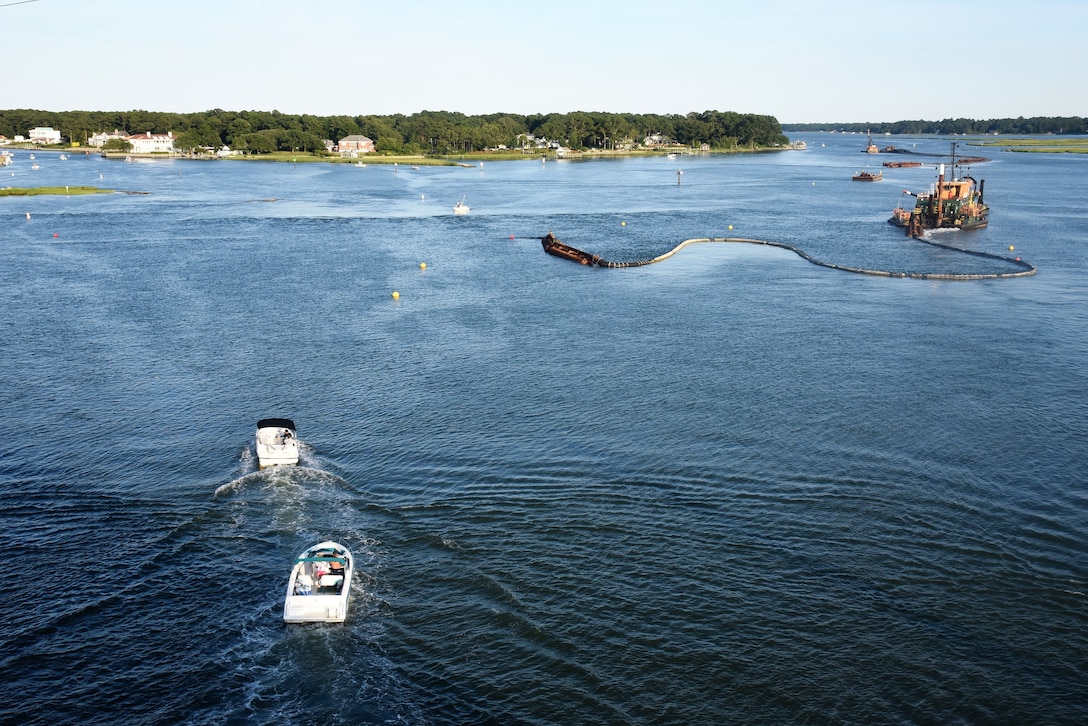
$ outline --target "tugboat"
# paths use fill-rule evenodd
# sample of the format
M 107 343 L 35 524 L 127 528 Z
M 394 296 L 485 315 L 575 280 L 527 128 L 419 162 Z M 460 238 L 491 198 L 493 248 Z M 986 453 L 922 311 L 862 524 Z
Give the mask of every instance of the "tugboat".
M 881 153 L 879 149 L 872 141 L 871 131 L 867 131 L 867 136 L 868 142 L 864 153 L 875 154 Z
M 956 144 L 952 143 L 952 161 L 949 180 L 945 180 L 945 164 L 939 164 L 937 182 L 933 191 L 916 194 L 916 203 L 914 209 L 909 211 L 898 206 L 894 211 L 888 223 L 905 228 L 907 236 L 920 237 L 925 230 L 942 228 L 963 229 L 975 229 L 987 226 L 989 208 L 984 202 L 983 192 L 985 179 L 978 182 L 969 175 L 959 179 L 955 177 L 956 157 Z

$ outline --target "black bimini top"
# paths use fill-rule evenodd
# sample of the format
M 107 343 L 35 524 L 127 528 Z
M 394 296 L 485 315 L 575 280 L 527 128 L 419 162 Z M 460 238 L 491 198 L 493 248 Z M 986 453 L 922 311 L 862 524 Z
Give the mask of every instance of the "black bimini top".
M 295 425 L 292 420 L 284 418 L 270 418 L 257 421 L 257 429 L 268 428 L 287 428 L 293 431 L 295 430 Z

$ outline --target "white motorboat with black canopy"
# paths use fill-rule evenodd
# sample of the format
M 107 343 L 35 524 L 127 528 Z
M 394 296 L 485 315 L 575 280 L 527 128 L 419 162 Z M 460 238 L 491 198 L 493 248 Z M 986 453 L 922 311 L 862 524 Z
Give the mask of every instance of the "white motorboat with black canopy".
M 284 418 L 268 418 L 257 421 L 256 448 L 259 468 L 264 468 L 280 465 L 296 465 L 299 460 L 299 448 L 294 421 Z
M 295 560 L 288 583 L 284 608 L 284 622 L 291 623 L 329 622 L 338 623 L 345 621 L 353 571 L 353 557 L 346 547 L 333 541 L 325 541 L 307 548 Z

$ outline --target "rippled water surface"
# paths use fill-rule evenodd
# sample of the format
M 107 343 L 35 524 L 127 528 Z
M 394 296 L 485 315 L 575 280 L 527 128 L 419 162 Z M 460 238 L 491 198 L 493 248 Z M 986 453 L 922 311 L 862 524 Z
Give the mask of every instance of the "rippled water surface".
M 22 151 L 4 172 L 12 185 L 90 184 L 150 194 L 0 199 L 1 369 L 0 542 L 10 558 L 0 620 L 3 649 L 0 719 L 6 723 L 621 724 L 666 723 L 1082 723 L 1088 720 L 1088 290 L 1088 158 L 993 151 L 970 174 L 985 180 L 991 227 L 939 235 L 944 244 L 1032 261 L 1036 277 L 962 282 L 867 277 L 815 266 L 784 249 L 737 244 L 693 245 L 658 265 L 622 270 L 589 269 L 545 255 L 534 239 L 547 233 L 613 260 L 651 258 L 692 237 L 751 237 L 790 244 L 833 264 L 921 272 L 1005 272 L 1004 263 L 910 241 L 885 222 L 904 189 L 925 190 L 935 169 L 885 169 L 883 183 L 854 184 L 851 174 L 877 162 L 857 136 L 814 135 L 807 150 L 761 155 L 571 162 L 490 162 L 471 168 L 164 161 L 135 164 L 39 152 L 36 172 Z M 348 544 L 358 560 L 347 624 L 284 626 L 281 616 L 287 572 L 297 551 L 327 537 Z M 300 467 L 257 471 L 252 443 L 255 421 L 268 415 L 294 418 L 304 447 Z M 890 139 L 916 151 L 947 152 L 948 139 Z M 462 196 L 472 213 L 451 215 Z

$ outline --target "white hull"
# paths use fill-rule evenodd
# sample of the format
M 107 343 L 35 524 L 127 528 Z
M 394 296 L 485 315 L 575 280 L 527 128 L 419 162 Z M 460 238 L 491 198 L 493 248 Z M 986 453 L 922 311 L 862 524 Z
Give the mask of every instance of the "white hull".
M 296 465 L 299 460 L 299 446 L 296 434 L 290 421 L 285 419 L 271 419 L 260 422 L 256 435 L 256 450 L 259 468 L 264 468 L 280 465 Z M 275 424 L 262 426 L 260 424 Z
M 353 568 L 353 558 L 347 548 L 335 542 L 326 541 L 308 548 L 297 557 L 288 582 L 284 607 L 284 622 L 289 623 L 306 623 L 317 622 L 340 623 L 346 619 Z M 342 570 L 333 569 L 338 565 L 342 566 Z

